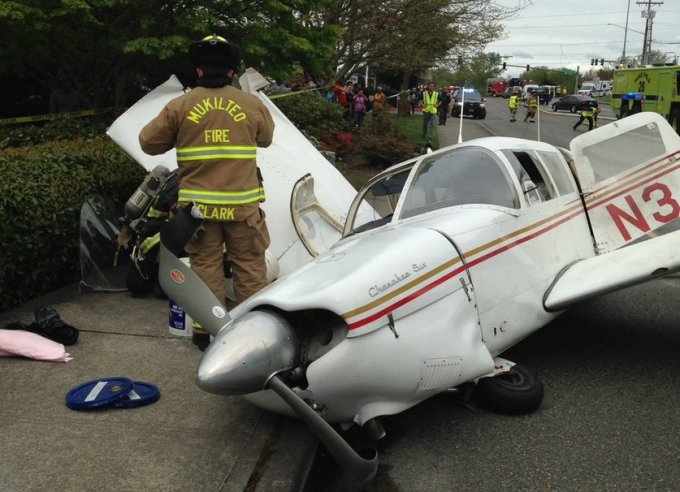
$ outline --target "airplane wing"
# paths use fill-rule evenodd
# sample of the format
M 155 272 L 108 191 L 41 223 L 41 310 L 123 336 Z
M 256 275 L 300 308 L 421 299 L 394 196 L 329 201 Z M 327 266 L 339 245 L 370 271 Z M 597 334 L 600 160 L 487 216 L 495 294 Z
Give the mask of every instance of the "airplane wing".
M 583 194 L 583 201 L 595 241 L 595 257 L 580 260 L 565 268 L 557 277 L 544 296 L 544 307 L 549 311 L 558 311 L 582 300 L 656 278 L 680 270 L 680 149 L 680 137 L 660 114 L 644 112 L 620 120 L 575 138 L 570 146 L 574 160 L 575 171 Z
M 239 80 L 242 89 L 259 97 L 269 110 L 275 122 L 273 141 L 269 148 L 257 148 L 257 161 L 263 176 L 267 200 L 261 205 L 267 216 L 267 222 L 272 242 L 267 252 L 268 270 L 269 277 L 276 278 L 294 270 L 331 246 L 340 238 L 343 224 L 356 191 L 344 177 L 307 139 L 260 89 L 268 85 L 266 79 L 250 67 Z M 139 132 L 170 100 L 183 94 L 185 90 L 179 80 L 173 75 L 168 81 L 150 92 L 116 120 L 107 131 L 108 135 L 125 151 L 148 171 L 161 163 L 171 170 L 177 167 L 175 148 L 160 156 L 151 156 L 143 152 L 138 141 Z
M 559 274 L 544 296 L 544 306 L 547 311 L 553 312 L 562 310 L 580 301 L 664 276 L 670 273 L 680 271 L 680 230 L 668 234 L 619 249 L 613 252 L 578 261 L 569 266 Z

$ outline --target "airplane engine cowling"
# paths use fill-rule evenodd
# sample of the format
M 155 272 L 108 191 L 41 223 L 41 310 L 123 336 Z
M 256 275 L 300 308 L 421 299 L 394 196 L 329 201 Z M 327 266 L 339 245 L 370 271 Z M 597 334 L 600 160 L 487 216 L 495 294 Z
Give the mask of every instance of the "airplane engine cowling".
M 252 393 L 264 389 L 272 376 L 286 370 L 293 368 L 297 360 L 297 345 L 290 327 L 286 320 L 271 311 L 252 311 L 240 317 L 221 330 L 206 350 L 197 370 L 197 383 L 200 388 L 210 393 L 236 395 Z

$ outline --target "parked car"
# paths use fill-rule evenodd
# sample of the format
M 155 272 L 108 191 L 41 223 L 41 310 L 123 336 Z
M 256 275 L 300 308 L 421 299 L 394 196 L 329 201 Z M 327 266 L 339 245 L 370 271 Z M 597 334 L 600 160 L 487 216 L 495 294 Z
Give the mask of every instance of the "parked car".
M 477 90 L 468 89 L 458 89 L 452 96 L 452 106 L 451 117 L 459 117 L 461 114 L 461 108 L 463 116 L 468 115 L 474 118 L 484 119 L 486 116 L 485 100 Z M 463 99 L 463 90 L 466 92 Z
M 598 102 L 591 97 L 575 94 L 560 97 L 552 103 L 552 111 L 564 110 L 568 110 L 574 113 L 590 107 L 598 107 Z

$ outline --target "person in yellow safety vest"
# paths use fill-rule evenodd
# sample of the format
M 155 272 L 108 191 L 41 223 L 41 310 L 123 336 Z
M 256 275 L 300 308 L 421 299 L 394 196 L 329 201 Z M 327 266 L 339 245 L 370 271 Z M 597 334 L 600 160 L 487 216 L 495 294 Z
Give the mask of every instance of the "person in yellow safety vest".
M 588 107 L 580 112 L 580 119 L 573 127 L 574 131 L 579 126 L 587 119 L 589 124 L 588 131 L 593 130 L 593 125 L 597 115 L 600 111 L 600 109 L 596 107 Z
M 537 96 L 533 93 L 531 93 L 528 98 L 526 103 L 527 111 L 524 120 L 525 123 L 529 118 L 529 122 L 535 122 L 534 118 L 538 107 L 538 103 Z
M 241 48 L 222 37 L 214 34 L 190 45 L 189 55 L 198 79 L 198 87 L 172 100 L 140 131 L 139 140 L 142 150 L 151 155 L 158 155 L 176 147 L 179 176 L 178 207 L 192 204 L 204 219 L 201 230 L 184 247 L 190 257 L 191 269 L 201 278 L 220 301 L 226 304 L 226 283 L 223 264 L 223 244 L 231 263 L 236 300 L 240 303 L 267 285 L 265 251 L 270 242 L 264 211 L 259 207 L 265 196 L 261 174 L 256 163 L 256 147 L 267 147 L 271 144 L 275 125 L 270 112 L 259 98 L 231 85 L 241 60 Z M 209 342 L 208 332 L 195 330 L 193 342 L 203 349 Z
M 521 91 L 518 89 L 516 89 L 513 95 L 509 98 L 508 105 L 511 115 L 510 122 L 516 122 L 516 115 L 519 105 L 520 101 L 520 97 Z
M 423 118 L 423 124 L 422 129 L 423 137 L 426 141 L 428 146 L 430 146 L 435 134 L 438 109 L 441 104 L 439 98 L 439 94 L 435 89 L 435 84 L 431 82 L 428 85 L 427 90 L 423 92 L 421 103 Z

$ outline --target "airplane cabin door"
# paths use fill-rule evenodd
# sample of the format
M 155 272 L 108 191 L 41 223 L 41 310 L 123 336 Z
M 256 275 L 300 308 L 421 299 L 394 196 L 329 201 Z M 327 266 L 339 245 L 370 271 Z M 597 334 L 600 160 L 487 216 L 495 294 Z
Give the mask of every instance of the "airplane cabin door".
M 574 169 L 582 191 L 584 204 L 592 226 L 597 252 L 602 253 L 617 249 L 636 240 L 644 240 L 652 234 L 662 234 L 680 228 L 680 138 L 663 117 L 657 113 L 643 112 L 611 123 L 575 138 L 570 145 L 574 160 Z

